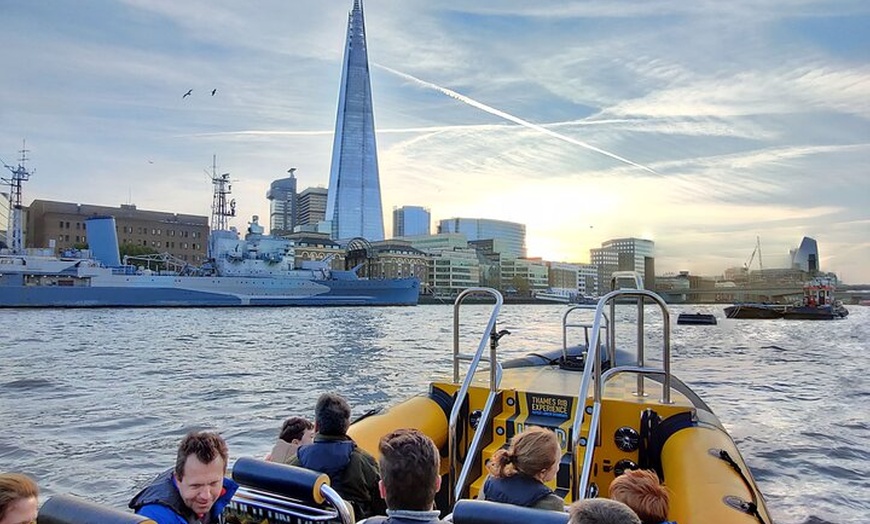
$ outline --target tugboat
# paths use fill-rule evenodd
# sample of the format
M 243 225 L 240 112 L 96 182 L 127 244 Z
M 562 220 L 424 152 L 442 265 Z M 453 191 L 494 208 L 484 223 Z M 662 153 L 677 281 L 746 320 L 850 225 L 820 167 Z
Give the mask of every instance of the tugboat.
M 803 320 L 831 320 L 844 318 L 850 313 L 841 302 L 833 298 L 834 286 L 828 279 L 814 279 L 803 287 L 803 299 L 793 304 L 739 303 L 724 309 L 727 318 L 746 319 L 774 319 Z

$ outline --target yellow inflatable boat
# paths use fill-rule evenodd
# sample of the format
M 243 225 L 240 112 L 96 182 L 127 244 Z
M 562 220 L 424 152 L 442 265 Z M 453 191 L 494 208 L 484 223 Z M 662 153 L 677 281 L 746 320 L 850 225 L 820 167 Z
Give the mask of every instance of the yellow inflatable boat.
M 381 413 L 364 418 L 351 425 L 350 435 L 375 457 L 380 436 L 396 428 L 414 427 L 430 435 L 443 450 L 442 487 L 437 506 L 448 511 L 460 500 L 476 498 L 486 474 L 485 463 L 492 454 L 530 424 L 550 428 L 560 436 L 564 454 L 553 489 L 565 498 L 566 505 L 581 498 L 605 496 L 610 482 L 627 469 L 643 468 L 656 470 L 671 493 L 669 520 L 682 524 L 754 524 L 771 522 L 762 495 L 730 436 L 708 406 L 691 389 L 672 374 L 670 359 L 670 319 L 666 304 L 657 294 L 641 289 L 619 289 L 603 297 L 596 306 L 572 306 L 562 316 L 561 344 L 555 343 L 556 351 L 501 362 L 498 353 L 499 339 L 507 333 L 496 326 L 503 299 L 497 292 L 483 288 L 467 290 L 458 297 L 454 309 L 453 374 L 431 384 L 427 394 L 409 399 Z M 468 296 L 490 294 L 494 303 L 489 322 L 476 350 L 465 352 L 459 347 L 462 303 Z

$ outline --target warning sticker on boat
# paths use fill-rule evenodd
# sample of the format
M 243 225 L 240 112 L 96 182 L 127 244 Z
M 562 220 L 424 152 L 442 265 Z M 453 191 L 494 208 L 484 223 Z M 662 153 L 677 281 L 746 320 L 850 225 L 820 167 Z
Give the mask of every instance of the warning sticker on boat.
M 572 398 L 552 395 L 544 395 L 532 393 L 527 393 L 527 401 L 530 413 L 534 415 L 560 418 L 565 419 L 570 418 L 572 411 Z

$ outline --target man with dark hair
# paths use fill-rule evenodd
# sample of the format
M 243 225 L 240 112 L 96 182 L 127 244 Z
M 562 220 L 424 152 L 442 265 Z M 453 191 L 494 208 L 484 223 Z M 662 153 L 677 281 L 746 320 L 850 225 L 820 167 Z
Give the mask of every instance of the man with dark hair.
M 385 511 L 385 506 L 378 490 L 378 484 L 380 477 L 376 461 L 370 454 L 359 448 L 347 434 L 350 423 L 351 410 L 346 400 L 336 393 L 324 393 L 319 398 L 315 407 L 315 435 L 313 443 L 301 446 L 291 464 L 327 474 L 330 479 L 331 486 L 346 500 L 352 504 L 357 520 Z
M 380 458 L 379 462 L 382 478 L 379 484 L 380 492 L 387 504 L 387 517 L 376 516 L 365 520 L 365 524 L 437 524 L 447 522 L 439 519 L 439 511 L 434 509 L 435 496 L 441 485 L 441 478 L 439 474 L 440 454 L 432 439 L 416 429 L 399 429 L 382 437 L 379 443 Z
M 267 461 L 289 464 L 296 455 L 299 447 L 303 445 L 312 443 L 314 435 L 314 424 L 305 417 L 294 416 L 289 418 L 284 422 L 278 439 L 272 450 L 266 458 Z
M 162 473 L 132 499 L 129 505 L 137 514 L 149 517 L 159 524 L 216 524 L 224 508 L 230 501 L 238 486 L 235 482 L 225 476 L 228 462 L 228 448 L 223 438 L 216 433 L 192 431 L 184 437 L 178 447 L 175 467 Z

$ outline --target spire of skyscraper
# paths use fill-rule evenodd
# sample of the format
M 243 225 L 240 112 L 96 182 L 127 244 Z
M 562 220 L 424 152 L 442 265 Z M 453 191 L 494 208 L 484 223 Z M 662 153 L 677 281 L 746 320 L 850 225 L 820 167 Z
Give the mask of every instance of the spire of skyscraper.
M 332 221 L 332 238 L 343 240 L 360 237 L 375 241 L 384 239 L 384 231 L 370 78 L 366 44 L 362 0 L 355 0 L 349 18 L 346 45 L 343 62 L 327 202 L 326 219 Z

